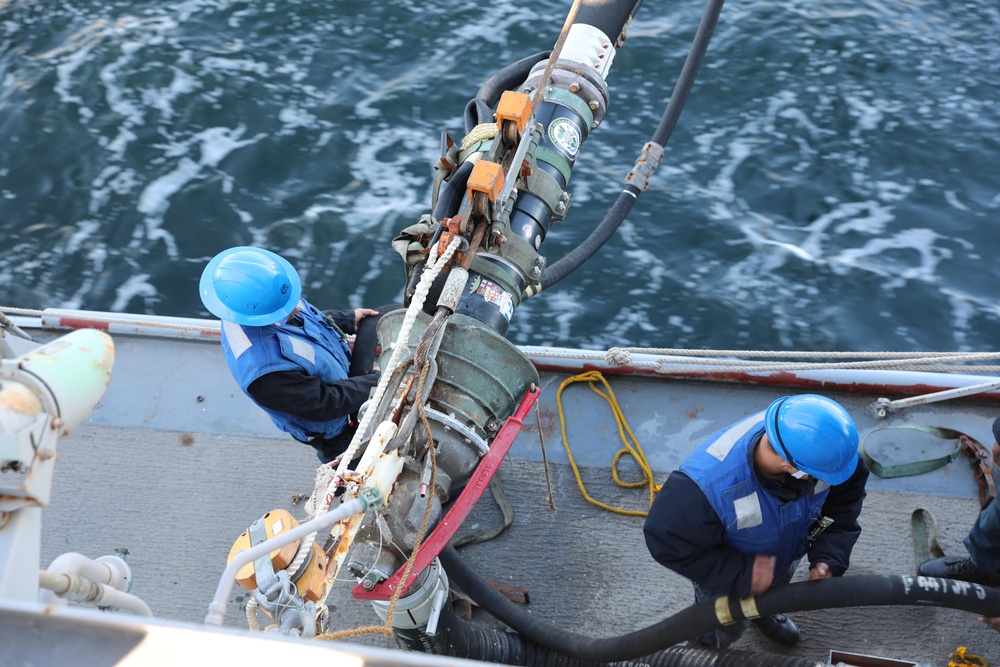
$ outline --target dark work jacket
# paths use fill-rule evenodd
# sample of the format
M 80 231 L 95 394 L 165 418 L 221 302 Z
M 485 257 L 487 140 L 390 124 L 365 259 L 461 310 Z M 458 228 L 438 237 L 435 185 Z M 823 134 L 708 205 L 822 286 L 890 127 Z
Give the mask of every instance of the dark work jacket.
M 775 573 L 784 573 L 806 553 L 807 535 L 819 517 L 830 487 L 827 483 L 819 482 L 811 489 L 804 483 L 800 493 L 782 494 L 767 492 L 754 473 L 753 453 L 765 430 L 762 412 L 743 420 L 707 439 L 681 465 L 680 472 L 696 482 L 725 526 L 724 543 L 730 548 L 744 553 L 767 554 L 776 556 Z
M 727 545 L 725 525 L 699 486 L 690 477 L 679 471 L 673 471 L 657 494 L 644 526 L 646 545 L 654 559 L 679 574 L 691 580 L 709 595 L 729 595 L 742 598 L 749 594 L 755 553 L 745 553 Z M 853 476 L 842 484 L 831 487 L 822 508 L 821 514 L 834 520 L 833 524 L 819 535 L 807 550 L 810 565 L 820 562 L 826 563 L 834 576 L 842 575 L 848 569 L 850 554 L 862 530 L 857 521 L 865 495 L 865 485 L 870 472 L 860 458 Z M 753 463 L 753 452 L 760 436 L 753 446 L 748 448 L 748 460 L 758 485 L 781 501 L 793 501 L 813 491 L 816 479 L 797 480 L 787 475 L 780 483 L 758 473 Z M 775 572 L 775 578 L 780 577 L 784 572 Z

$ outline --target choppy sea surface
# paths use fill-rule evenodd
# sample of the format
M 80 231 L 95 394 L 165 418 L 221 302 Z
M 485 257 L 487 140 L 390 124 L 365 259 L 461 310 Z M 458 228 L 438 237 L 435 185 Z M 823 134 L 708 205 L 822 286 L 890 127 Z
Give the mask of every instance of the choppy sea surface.
M 461 139 L 463 107 L 485 79 L 510 62 L 553 47 L 571 3 L 563 1 L 465 3 L 437 0 L 360 3 L 346 0 L 119 0 L 51 2 L 0 0 L 0 306 L 76 308 L 208 318 L 196 292 L 199 275 L 210 256 L 231 245 L 263 245 L 289 258 L 301 272 L 307 297 L 321 307 L 372 306 L 401 299 L 405 272 L 389 241 L 430 208 L 430 192 L 442 129 Z M 621 345 L 705 348 L 845 350 L 996 350 L 1000 335 L 1000 6 L 993 2 L 833 0 L 729 1 L 723 12 L 696 85 L 655 176 L 616 235 L 581 269 L 516 309 L 508 337 L 516 343 L 604 348 Z M 585 143 L 568 187 L 574 199 L 567 219 L 553 226 L 541 250 L 551 264 L 580 243 L 602 219 L 665 108 L 704 7 L 703 2 L 645 0 L 610 71 L 608 117 Z

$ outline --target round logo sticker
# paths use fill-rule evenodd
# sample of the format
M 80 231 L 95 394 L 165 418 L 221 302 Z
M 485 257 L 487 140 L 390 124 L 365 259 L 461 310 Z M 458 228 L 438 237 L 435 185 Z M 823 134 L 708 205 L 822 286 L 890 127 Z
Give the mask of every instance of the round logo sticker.
M 581 133 L 578 127 L 570 120 L 566 118 L 558 118 L 549 125 L 548 132 L 548 137 L 553 143 L 570 157 L 575 158 L 579 150 L 581 143 Z

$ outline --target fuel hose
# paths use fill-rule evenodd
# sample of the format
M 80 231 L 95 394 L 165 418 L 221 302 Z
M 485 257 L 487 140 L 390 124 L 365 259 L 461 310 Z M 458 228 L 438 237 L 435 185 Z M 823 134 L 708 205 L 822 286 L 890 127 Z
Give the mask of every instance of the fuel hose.
M 617 662 L 648 656 L 685 640 L 695 638 L 724 625 L 773 614 L 834 608 L 872 606 L 932 606 L 953 608 L 989 616 L 1000 616 L 1000 590 L 947 579 L 895 575 L 844 577 L 795 583 L 775 588 L 756 598 L 734 599 L 724 598 L 695 604 L 653 625 L 619 637 L 595 638 L 565 631 L 517 607 L 497 591 L 465 562 L 450 545 L 440 555 L 441 562 L 451 581 L 480 606 L 530 642 L 561 655 L 592 662 Z

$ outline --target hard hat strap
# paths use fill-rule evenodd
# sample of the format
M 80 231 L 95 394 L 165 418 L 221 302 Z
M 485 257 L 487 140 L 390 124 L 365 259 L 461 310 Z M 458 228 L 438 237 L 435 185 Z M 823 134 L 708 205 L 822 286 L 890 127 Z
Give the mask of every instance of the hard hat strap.
M 784 397 L 774 411 L 774 431 L 778 446 L 780 447 L 786 461 L 797 468 L 800 467 L 794 460 L 783 443 L 780 431 L 779 419 L 780 411 L 788 397 Z

